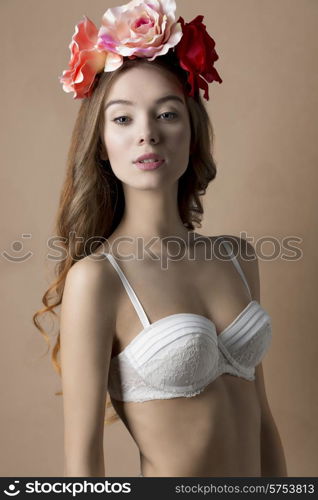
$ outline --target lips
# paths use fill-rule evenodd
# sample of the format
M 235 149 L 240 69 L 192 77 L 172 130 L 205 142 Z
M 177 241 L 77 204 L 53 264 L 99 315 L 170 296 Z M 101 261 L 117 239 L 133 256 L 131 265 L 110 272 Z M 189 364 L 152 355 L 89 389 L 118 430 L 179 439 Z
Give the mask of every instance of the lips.
M 144 154 L 138 157 L 134 162 L 135 163 L 140 162 L 138 161 L 150 159 L 154 161 L 159 161 L 163 160 L 163 157 L 157 154 L 151 153 L 147 153 L 149 154 Z

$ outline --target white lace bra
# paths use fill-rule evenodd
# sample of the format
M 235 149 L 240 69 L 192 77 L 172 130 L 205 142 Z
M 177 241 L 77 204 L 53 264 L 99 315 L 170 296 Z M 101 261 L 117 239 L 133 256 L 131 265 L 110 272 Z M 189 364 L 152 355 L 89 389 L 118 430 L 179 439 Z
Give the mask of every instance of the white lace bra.
M 261 362 L 271 343 L 272 331 L 270 317 L 257 301 L 252 299 L 249 287 L 240 265 L 232 252 L 231 258 L 249 291 L 251 300 L 241 313 L 218 335 L 214 323 L 202 315 L 190 313 L 177 313 L 162 318 L 151 324 L 133 289 L 112 254 L 104 253 L 118 273 L 144 328 L 119 354 L 111 359 L 108 380 L 108 393 L 115 400 L 141 402 L 154 399 L 166 399 L 178 397 L 192 397 L 203 391 L 205 387 L 221 375 L 227 373 L 249 380 L 255 380 L 255 366 Z M 228 242 L 221 241 L 228 249 Z

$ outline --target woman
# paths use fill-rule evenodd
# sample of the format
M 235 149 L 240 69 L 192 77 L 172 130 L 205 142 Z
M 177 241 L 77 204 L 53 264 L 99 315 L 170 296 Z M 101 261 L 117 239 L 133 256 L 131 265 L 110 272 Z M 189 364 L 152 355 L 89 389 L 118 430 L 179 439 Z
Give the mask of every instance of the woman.
M 106 395 L 108 390 L 114 408 L 139 448 L 142 476 L 285 476 L 287 472 L 281 441 L 267 401 L 261 362 L 269 347 L 271 339 L 271 319 L 260 305 L 258 261 L 252 245 L 237 237 L 205 237 L 193 231 L 203 212 L 200 197 L 217 173 L 212 156 L 212 128 L 199 93 L 200 86 L 208 99 L 207 85 L 195 63 L 211 42 L 200 16 L 187 25 L 174 22 L 174 1 L 153 2 L 152 7 L 133 0 L 124 11 L 108 9 L 103 18 L 103 25 L 98 33 L 87 18 L 80 24 L 73 38 L 73 63 L 62 79 L 64 89 L 83 99 L 74 131 L 68 161 L 69 165 L 57 220 L 57 233 L 65 238 L 66 259 L 59 264 L 57 281 L 42 298 L 48 312 L 61 303 L 60 333 L 53 352 L 53 359 L 62 376 L 64 402 L 65 476 L 105 476 L 103 437 Z M 126 17 L 136 16 L 134 27 L 138 42 L 122 44 L 130 53 L 108 44 L 115 39 L 114 14 L 122 27 Z M 151 15 L 161 20 L 164 12 L 168 15 L 162 45 L 153 43 L 145 58 L 140 48 L 149 49 L 149 38 L 138 27 L 146 25 L 152 30 Z M 222 81 L 212 65 L 218 55 L 211 53 L 208 81 Z M 48 296 L 54 290 L 57 294 L 56 303 L 48 305 Z M 192 64 L 189 49 L 197 42 L 197 51 Z M 61 366 L 55 357 L 61 346 Z

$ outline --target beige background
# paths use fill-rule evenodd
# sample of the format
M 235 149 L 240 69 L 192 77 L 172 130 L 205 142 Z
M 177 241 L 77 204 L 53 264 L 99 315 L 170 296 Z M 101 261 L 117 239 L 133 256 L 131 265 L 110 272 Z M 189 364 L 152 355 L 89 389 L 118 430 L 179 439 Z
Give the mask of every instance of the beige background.
M 275 238 L 281 250 L 274 258 L 260 259 L 262 303 L 273 319 L 273 346 L 263 362 L 268 396 L 282 439 L 290 476 L 318 476 L 318 406 L 317 257 L 316 188 L 318 177 L 317 115 L 318 111 L 317 30 L 318 0 L 177 0 L 177 16 L 182 15 L 187 23 L 199 14 L 203 14 L 207 30 L 215 39 L 219 59 L 216 65 L 224 83 L 210 85 L 210 100 L 207 104 L 216 134 L 215 155 L 218 168 L 217 178 L 209 187 L 204 203 L 206 211 L 201 233 L 206 235 L 246 233 L 255 245 L 263 236 Z M 99 27 L 105 9 L 122 3 L 117 1 L 57 0 L 1 0 L 1 46 L 2 50 L 1 111 L 1 372 L 1 476 L 63 476 L 63 438 L 62 397 L 53 395 L 61 386 L 47 356 L 40 358 L 47 346 L 31 321 L 32 313 L 41 306 L 41 297 L 52 279 L 52 266 L 46 259 L 46 241 L 52 234 L 52 227 L 65 170 L 66 155 L 79 102 L 63 92 L 58 77 L 69 61 L 69 45 L 75 26 L 85 14 Z M 105 429 L 106 475 L 135 476 L 139 471 L 138 450 L 120 421 Z M 283 238 L 298 237 L 299 256 L 283 248 Z M 262 249 L 268 256 L 272 251 L 272 244 L 265 244 Z M 49 322 L 54 334 L 57 325 Z

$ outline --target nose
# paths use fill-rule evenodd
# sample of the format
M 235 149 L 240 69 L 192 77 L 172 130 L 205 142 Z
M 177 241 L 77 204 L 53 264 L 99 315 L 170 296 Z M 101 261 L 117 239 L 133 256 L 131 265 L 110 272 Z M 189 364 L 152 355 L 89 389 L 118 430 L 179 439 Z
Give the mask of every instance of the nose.
M 156 128 L 156 126 L 151 120 L 145 120 L 144 124 L 141 128 L 139 133 L 138 142 L 140 144 L 149 143 L 153 144 L 158 142 L 159 138 L 159 134 Z

